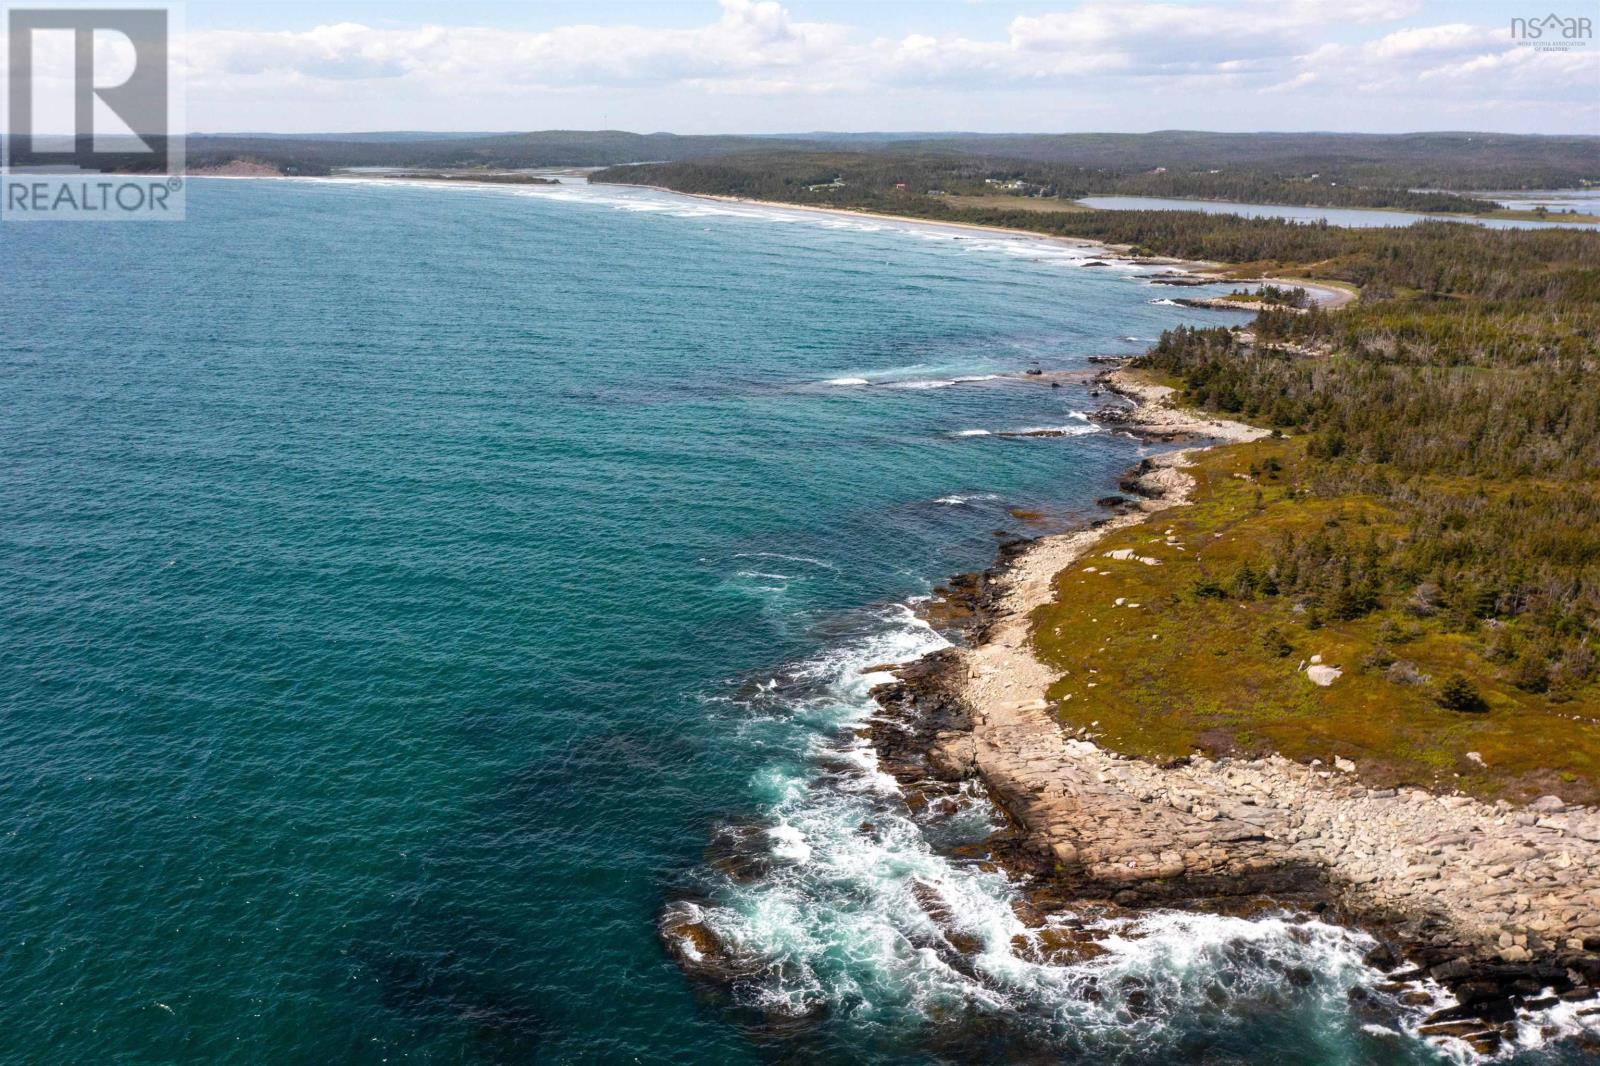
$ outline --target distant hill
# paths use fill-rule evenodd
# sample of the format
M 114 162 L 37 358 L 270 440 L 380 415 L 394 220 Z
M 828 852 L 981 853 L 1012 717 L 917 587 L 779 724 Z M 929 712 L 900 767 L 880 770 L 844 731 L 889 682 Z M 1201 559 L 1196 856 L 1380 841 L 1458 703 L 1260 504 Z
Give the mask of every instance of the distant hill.
M 361 166 L 522 168 L 546 166 L 602 166 L 630 162 L 682 160 L 757 148 L 811 148 L 816 142 L 795 139 L 735 136 L 687 136 L 665 133 L 641 134 L 619 131 L 551 131 L 466 136 L 399 133 L 383 134 L 280 136 L 238 135 L 190 136 L 187 147 L 188 162 L 197 166 L 217 165 L 239 158 L 259 159 L 292 173 L 326 173 L 332 168 Z
M 1273 169 L 1290 172 L 1317 172 L 1364 184 L 1400 184 L 1443 189 L 1566 188 L 1583 182 L 1600 180 L 1600 136 L 1545 136 L 1471 132 L 1432 132 L 1390 135 L 1325 133 L 1221 133 L 1194 131 L 1161 131 L 1147 134 L 1097 133 L 1049 135 L 934 135 L 924 140 L 897 140 L 892 147 L 897 152 L 952 152 L 1115 169 L 1192 168 L 1270 164 Z
M 259 160 L 290 173 L 323 174 L 334 168 L 370 166 L 513 169 L 546 166 L 608 166 L 627 163 L 683 161 L 751 152 L 844 150 L 892 157 L 978 157 L 1067 166 L 1127 174 L 1166 168 L 1170 170 L 1245 169 L 1273 180 L 1310 178 L 1369 186 L 1463 190 L 1570 187 L 1600 180 L 1600 136 L 1536 136 L 1466 132 L 1436 132 L 1390 135 L 1322 133 L 1222 133 L 1195 131 L 1136 133 L 1010 134 L 885 132 L 853 133 L 822 132 L 779 135 L 686 135 L 619 131 L 547 130 L 516 133 L 440 133 L 397 131 L 344 134 L 207 134 L 188 137 L 188 159 L 197 167 L 220 166 L 237 159 Z

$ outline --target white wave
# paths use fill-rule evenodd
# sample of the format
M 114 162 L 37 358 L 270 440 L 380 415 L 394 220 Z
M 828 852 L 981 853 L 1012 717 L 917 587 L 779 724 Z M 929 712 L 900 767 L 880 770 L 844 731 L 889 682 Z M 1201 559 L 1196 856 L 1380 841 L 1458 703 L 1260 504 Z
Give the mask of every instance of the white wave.
M 773 841 L 772 852 L 775 856 L 799 863 L 805 863 L 811 858 L 812 848 L 806 843 L 803 833 L 795 827 L 787 824 L 781 824 L 768 830 L 768 835 Z
M 1600 1036 L 1600 1015 L 1589 1014 L 1585 1016 L 1581 1012 L 1595 1007 L 1593 1000 L 1585 1002 L 1560 1002 L 1546 1009 L 1535 1011 L 1521 1009 L 1515 1022 L 1516 1034 L 1513 1043 L 1518 1049 L 1537 1049 L 1582 1035 Z
M 806 564 L 833 570 L 838 569 L 835 563 L 809 556 L 763 551 L 761 552 L 745 552 L 735 553 L 734 558 L 767 558 Z
M 1425 1005 L 1413 1007 L 1401 1023 L 1401 1028 L 1406 1035 L 1430 1044 L 1450 1061 L 1464 1066 L 1518 1056 L 1523 1052 L 1554 1046 L 1580 1036 L 1600 1037 L 1600 1015 L 1582 1015 L 1582 1011 L 1594 1008 L 1593 1000 L 1579 1002 L 1559 1001 L 1548 1007 L 1534 1010 L 1518 1006 L 1516 1016 L 1510 1024 L 1509 1036 L 1498 1053 L 1486 1056 L 1476 1052 L 1463 1042 L 1449 1037 L 1421 1037 L 1419 1028 L 1434 1011 L 1458 1005 L 1457 999 L 1430 978 L 1419 983 L 1419 989 L 1431 995 L 1433 999 Z M 1555 998 L 1555 989 L 1545 988 L 1535 998 Z
M 966 494 L 952 494 L 934 499 L 935 503 L 951 506 L 962 506 L 977 501 L 992 501 L 1000 499 L 999 494 L 991 493 Z
M 837 378 L 829 379 L 824 384 L 836 386 L 864 386 L 870 384 L 869 379 L 858 377 L 841 377 Z
M 921 390 L 946 388 L 957 384 L 957 379 L 915 379 L 881 382 L 881 384 L 891 388 L 910 390 Z
M 929 222 L 848 215 L 801 207 L 713 200 L 663 190 L 568 181 L 552 186 L 507 185 L 502 183 L 461 181 L 424 182 L 381 175 L 316 178 L 241 178 L 232 180 L 268 180 L 276 182 L 310 182 L 348 186 L 363 185 L 491 194 L 690 220 L 717 218 L 805 226 L 819 230 L 869 234 L 882 232 L 924 241 L 940 241 L 960 255 L 974 254 L 1024 258 L 1047 266 L 1077 266 L 1096 255 L 1095 248 L 1070 246 L 1036 236 L 995 233 L 978 234 Z M 1107 265 L 1124 272 L 1146 269 L 1137 265 L 1113 260 Z
M 1168 298 L 1158 298 L 1148 301 L 1150 304 L 1166 306 L 1182 306 L 1172 299 Z
M 1092 423 L 1075 425 L 1030 427 L 1021 429 L 1002 431 L 1007 434 L 1021 436 L 1043 436 L 1050 435 L 1079 436 L 1103 432 L 1102 427 Z
M 951 435 L 955 437 L 979 437 L 992 435 L 992 431 L 985 429 L 978 429 L 966 429 L 953 432 Z
M 897 379 L 880 380 L 876 384 L 890 388 L 914 390 L 942 389 L 961 384 L 978 383 L 1003 379 L 1008 375 L 991 373 L 989 374 L 957 375 L 949 377 Z
M 826 1014 L 837 1021 L 909 1032 L 976 1014 L 1012 1025 L 1084 1061 L 1102 1061 L 1174 1047 L 1192 1022 L 1215 1028 L 1264 1010 L 1315 1010 L 1331 1025 L 1347 1019 L 1347 994 L 1354 986 L 1374 986 L 1383 976 L 1361 963 L 1371 939 L 1353 930 L 1285 915 L 1248 919 L 1169 911 L 1107 921 L 1063 913 L 1052 920 L 1083 925 L 1104 953 L 1073 962 L 1049 963 L 1017 947 L 1038 941 L 1012 908 L 1020 888 L 998 869 L 946 858 L 929 840 L 938 823 L 911 813 L 894 779 L 879 769 L 877 752 L 857 731 L 877 712 L 869 692 L 890 674 L 870 667 L 914 658 L 947 643 L 905 607 L 886 611 L 870 631 L 832 646 L 788 671 L 797 682 L 765 697 L 782 702 L 786 713 L 745 720 L 747 736 L 777 756 L 752 782 L 767 824 L 766 846 L 775 862 L 760 878 L 742 882 L 716 875 L 706 904 L 693 915 L 751 967 L 732 992 L 744 1005 L 786 1016 Z M 957 811 L 947 820 L 979 840 L 1000 823 L 980 791 L 970 787 L 951 797 Z
M 724 581 L 723 586 L 729 590 L 744 595 L 752 595 L 762 597 L 779 597 L 788 592 L 791 582 L 804 579 L 778 572 L 754 569 L 741 569 L 735 571 Z

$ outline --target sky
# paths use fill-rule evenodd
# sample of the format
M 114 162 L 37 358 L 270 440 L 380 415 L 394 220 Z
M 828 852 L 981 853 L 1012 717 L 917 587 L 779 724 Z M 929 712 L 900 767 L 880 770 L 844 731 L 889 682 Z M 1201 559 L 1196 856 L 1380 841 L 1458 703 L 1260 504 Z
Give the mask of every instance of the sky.
M 1597 0 L 1112 0 L 587 0 L 414 2 L 189 0 L 174 50 L 186 84 L 186 126 L 197 132 L 481 131 L 608 128 L 678 133 L 933 130 L 1048 132 L 1173 129 L 1370 131 L 1463 130 L 1600 134 L 1600 40 L 1548 51 L 1512 39 L 1512 18 L 1554 14 L 1600 20 Z

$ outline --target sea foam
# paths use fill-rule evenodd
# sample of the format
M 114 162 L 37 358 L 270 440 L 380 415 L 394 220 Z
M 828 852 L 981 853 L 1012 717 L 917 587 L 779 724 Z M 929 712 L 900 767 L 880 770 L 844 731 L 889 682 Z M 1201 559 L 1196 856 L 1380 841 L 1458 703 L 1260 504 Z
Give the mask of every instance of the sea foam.
M 908 608 L 898 606 L 868 615 L 857 633 L 784 670 L 777 684 L 750 697 L 745 736 L 776 757 L 751 783 L 764 811 L 766 847 L 774 861 L 759 877 L 742 879 L 705 869 L 695 916 L 737 959 L 733 997 L 770 1015 L 912 1033 L 951 1027 L 950 1041 L 973 1025 L 999 1026 L 1027 1045 L 1100 1061 L 1159 1061 L 1196 1032 L 1226 1032 L 1272 1013 L 1319 1016 L 1323 1028 L 1350 1024 L 1346 996 L 1354 987 L 1373 987 L 1383 978 L 1361 962 L 1372 939 L 1352 930 L 1287 914 L 1250 919 L 1172 911 L 1116 918 L 1062 912 L 1051 921 L 1076 923 L 1095 937 L 1101 954 L 1066 964 L 1042 962 L 1019 949 L 1040 935 L 1023 924 L 1012 905 L 1022 889 L 999 869 L 950 858 L 935 843 L 979 842 L 1002 823 L 979 788 L 963 788 L 937 811 L 913 811 L 860 730 L 878 711 L 870 690 L 892 677 L 878 665 L 905 661 L 947 645 Z

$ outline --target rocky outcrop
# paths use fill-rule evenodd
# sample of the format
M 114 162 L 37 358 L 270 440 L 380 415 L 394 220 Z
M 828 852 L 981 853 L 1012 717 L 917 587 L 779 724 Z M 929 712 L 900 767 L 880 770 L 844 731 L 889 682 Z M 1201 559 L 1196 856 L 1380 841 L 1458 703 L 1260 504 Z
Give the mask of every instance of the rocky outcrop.
M 978 777 L 1013 824 L 990 842 L 992 855 L 1029 879 L 1037 907 L 1097 900 L 1123 908 L 1182 905 L 1235 910 L 1259 906 L 1262 897 L 1365 927 L 1380 937 L 1399 981 L 1430 976 L 1455 991 L 1459 1002 L 1429 1021 L 1456 1027 L 1477 1046 L 1493 1046 L 1517 1006 L 1553 997 L 1586 998 L 1600 990 L 1600 812 L 1546 797 L 1525 808 L 1415 790 L 1364 787 L 1352 762 L 1304 765 L 1279 757 L 1242 761 L 1195 756 L 1162 766 L 1120 756 L 1063 730 L 1044 694 L 1055 676 L 1031 654 L 1028 615 L 1054 595 L 1053 576 L 1114 529 L 1184 500 L 1190 484 L 1182 452 L 1147 461 L 1129 487 L 1145 497 L 1138 509 L 1081 532 L 1035 541 L 968 585 L 970 616 L 983 619 L 967 647 L 948 649 L 899 671 L 899 682 L 878 691 L 887 715 L 873 733 L 885 767 L 913 792 Z
M 1205 438 L 1237 442 L 1256 440 L 1269 435 L 1269 431 L 1235 421 L 1214 418 L 1177 406 L 1174 401 L 1174 390 L 1170 387 L 1148 383 L 1123 368 L 1099 374 L 1095 381 L 1133 403 L 1124 405 L 1108 404 L 1094 412 L 1094 420 L 1102 424 L 1113 425 L 1152 439 L 1171 440 Z

